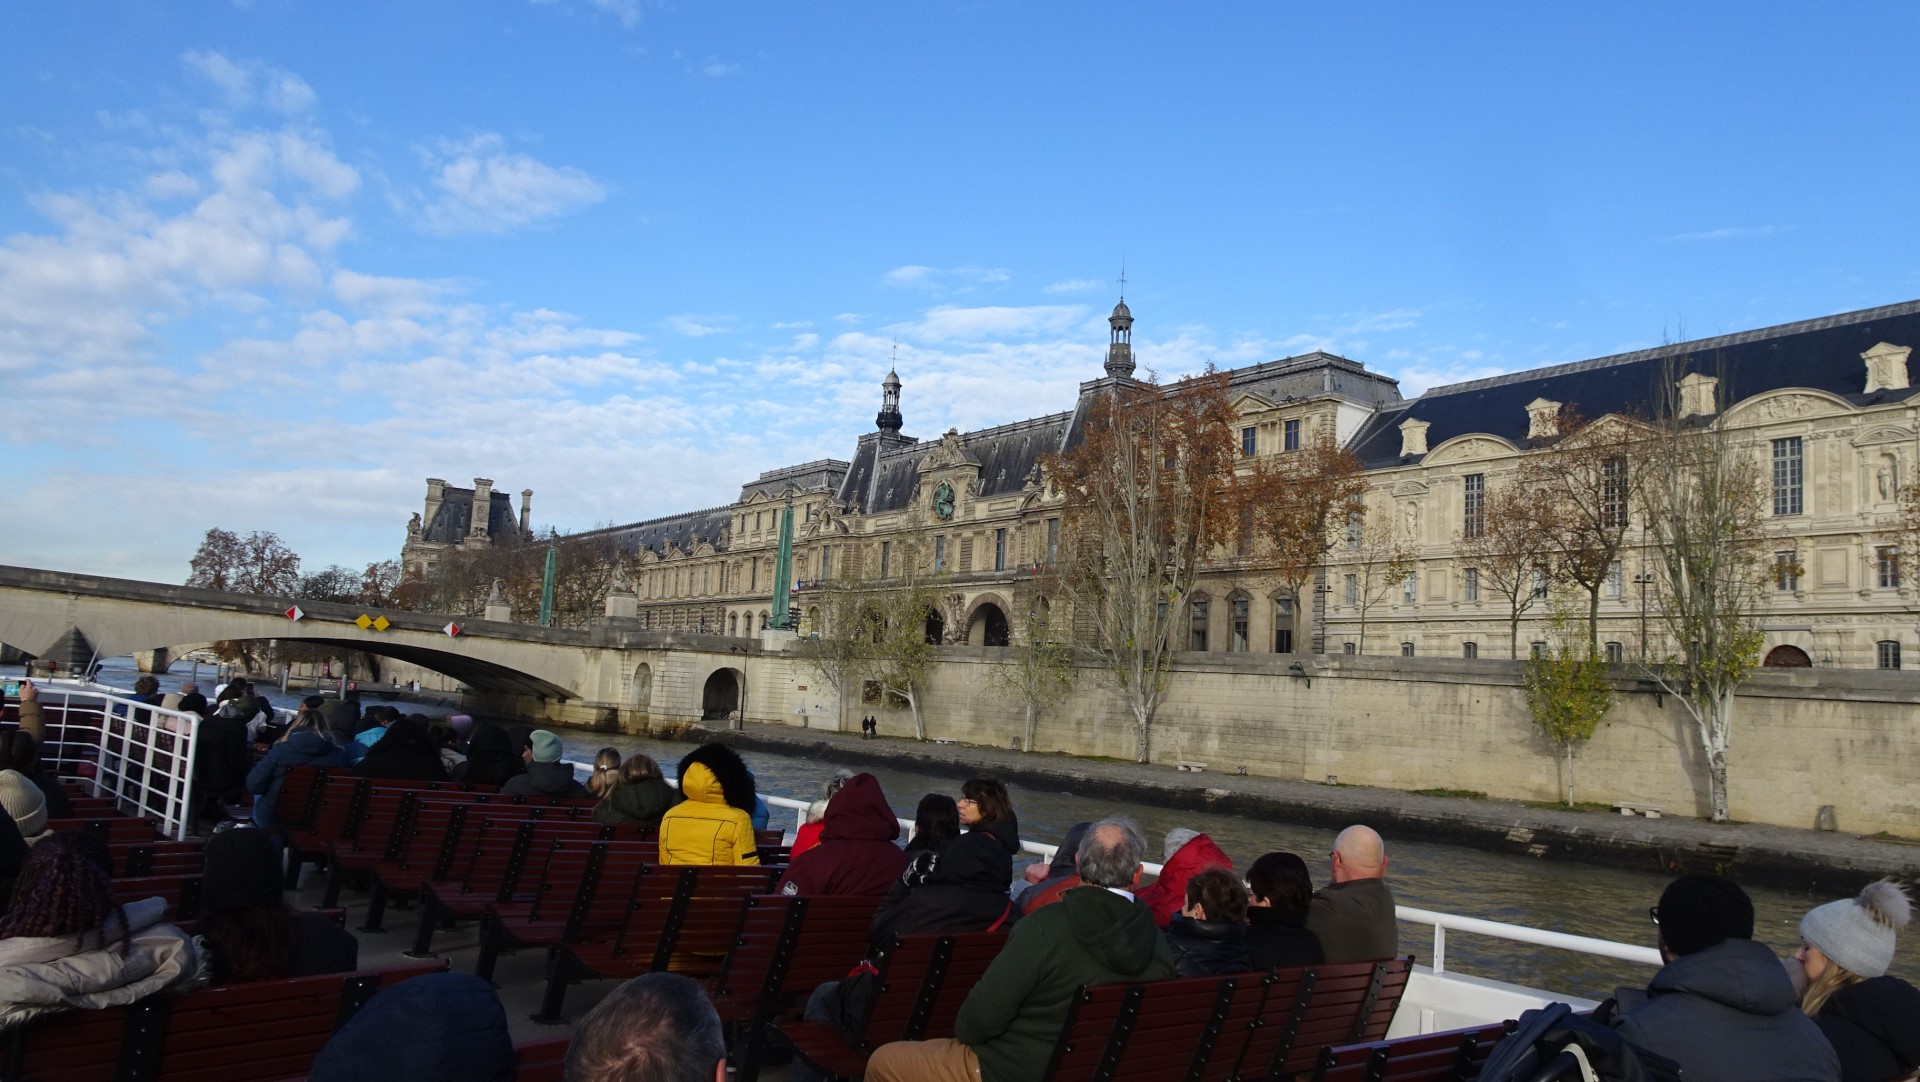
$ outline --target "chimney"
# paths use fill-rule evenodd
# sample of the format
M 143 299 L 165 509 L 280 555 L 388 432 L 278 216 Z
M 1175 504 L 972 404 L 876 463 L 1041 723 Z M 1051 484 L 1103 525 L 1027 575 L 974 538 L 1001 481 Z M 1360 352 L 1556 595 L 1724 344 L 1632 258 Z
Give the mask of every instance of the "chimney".
M 443 502 L 446 483 L 443 479 L 431 478 L 426 480 L 427 490 L 423 518 L 423 531 L 430 529 Z
M 519 516 L 519 529 L 524 537 L 531 537 L 530 514 L 531 499 L 534 491 L 529 488 L 521 491 L 521 502 Z
M 1529 427 L 1527 435 L 1529 439 L 1552 438 L 1559 436 L 1559 422 L 1562 403 L 1537 397 L 1525 407 L 1529 418 Z
M 473 505 L 469 530 L 469 537 L 484 540 L 488 539 L 489 533 L 492 480 L 483 478 L 474 478 L 474 488 Z
M 1907 361 L 1912 347 L 1899 347 L 1882 341 L 1860 355 L 1868 366 L 1864 393 L 1870 394 L 1883 389 L 1905 389 L 1911 385 L 1908 376 Z
M 1402 436 L 1401 457 L 1422 456 L 1428 453 L 1427 438 L 1428 422 L 1409 417 L 1398 426 Z
M 1686 375 L 1678 381 L 1679 401 L 1678 420 L 1694 416 L 1711 417 L 1717 413 L 1717 377 L 1707 376 L 1697 372 Z

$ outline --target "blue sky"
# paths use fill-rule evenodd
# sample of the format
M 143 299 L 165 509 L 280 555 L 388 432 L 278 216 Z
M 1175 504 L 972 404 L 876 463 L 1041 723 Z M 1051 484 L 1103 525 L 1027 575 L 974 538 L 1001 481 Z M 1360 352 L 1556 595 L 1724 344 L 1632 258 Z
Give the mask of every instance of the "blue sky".
M 1123 259 L 1141 360 L 1166 375 L 1328 348 L 1398 377 L 1407 395 L 1439 383 L 1920 297 L 1918 86 L 1899 48 L 1920 38 L 1913 4 L 655 4 L 642 1 L 26 3 L 0 7 L 0 373 L 11 389 L 0 449 L 13 496 L 0 561 L 177 581 L 206 527 L 277 530 L 314 567 L 394 556 L 429 476 L 535 489 L 535 520 L 570 530 L 723 503 L 761 469 L 848 452 L 877 407 L 879 381 L 897 350 L 909 433 L 925 436 L 1068 408 L 1077 382 L 1096 375 Z

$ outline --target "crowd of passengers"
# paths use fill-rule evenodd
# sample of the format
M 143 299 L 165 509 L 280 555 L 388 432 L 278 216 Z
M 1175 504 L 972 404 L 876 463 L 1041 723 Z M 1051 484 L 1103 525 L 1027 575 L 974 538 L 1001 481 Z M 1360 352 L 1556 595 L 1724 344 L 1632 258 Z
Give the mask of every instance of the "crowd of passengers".
M 907 836 L 875 776 L 840 769 L 806 813 L 777 892 L 879 898 L 864 961 L 811 995 L 804 1014 L 858 1036 L 873 1002 L 885 952 L 898 934 L 1007 930 L 1009 940 L 962 1005 L 951 1038 L 884 1045 L 872 1054 L 867 1079 L 1023 1081 L 1040 1077 L 1079 986 L 1393 958 L 1400 950 L 1385 842 L 1371 827 L 1352 825 L 1333 840 L 1326 883 L 1317 890 L 1300 855 L 1270 851 L 1241 869 L 1206 833 L 1170 830 L 1156 853 L 1128 818 L 1074 824 L 1050 860 L 1022 865 L 1019 819 L 1006 786 L 987 776 L 920 798 Z M 754 864 L 768 809 L 745 762 L 727 745 L 706 744 L 685 755 L 670 786 L 653 759 L 602 749 L 583 785 L 551 732 L 450 719 L 441 724 L 346 700 L 326 714 L 310 699 L 282 731 L 237 732 L 243 742 L 272 738 L 265 750 L 216 751 L 194 766 L 215 789 L 206 810 L 211 816 L 253 794 L 252 824 L 215 831 L 206 843 L 201 914 L 191 926 L 166 922 L 164 899 L 116 903 L 107 846 L 92 832 L 47 830 L 61 787 L 40 765 L 37 709 L 0 744 L 0 1032 L 52 1011 L 105 1007 L 205 985 L 353 971 L 358 942 L 328 917 L 288 906 L 276 797 L 294 765 L 330 765 L 366 777 L 467 782 L 512 793 L 593 799 L 597 821 L 654 828 L 663 864 Z M 1910 911 L 1906 891 L 1890 880 L 1810 910 L 1800 922 L 1801 949 L 1784 961 L 1754 939 L 1753 905 L 1733 881 L 1691 873 L 1673 880 L 1650 912 L 1664 965 L 1644 989 L 1621 989 L 1595 1015 L 1637 1048 L 1675 1062 L 1689 1080 L 1880 1082 L 1912 1076 L 1920 1062 L 1920 990 L 1887 972 Z M 310 1077 L 509 1078 L 512 1050 L 498 996 L 478 978 L 436 973 L 384 990 L 335 1035 Z M 726 1078 L 721 1025 L 697 982 L 656 973 L 624 984 L 585 1017 L 573 1038 L 566 1077 L 580 1080 Z M 1151 855 L 1163 871 L 1142 885 Z M 816 1077 L 797 1061 L 788 1078 Z

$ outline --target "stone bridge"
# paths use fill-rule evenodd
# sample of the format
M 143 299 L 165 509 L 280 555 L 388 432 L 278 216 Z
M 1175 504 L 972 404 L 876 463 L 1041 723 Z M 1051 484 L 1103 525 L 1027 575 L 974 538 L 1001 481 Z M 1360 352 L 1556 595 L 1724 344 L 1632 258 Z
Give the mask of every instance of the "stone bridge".
M 723 717 L 737 711 L 745 719 L 789 722 L 811 704 L 817 716 L 821 691 L 809 686 L 805 663 L 758 640 L 642 629 L 632 619 L 608 618 L 587 629 L 567 629 L 313 601 L 296 602 L 304 615 L 296 621 L 286 614 L 295 599 L 229 593 L 157 583 L 0 565 L 0 643 L 77 669 L 92 659 L 181 649 L 222 640 L 274 640 L 324 645 L 391 658 L 447 675 L 462 684 L 468 707 L 487 713 L 629 731 Z M 359 626 L 361 616 L 385 620 L 385 628 Z

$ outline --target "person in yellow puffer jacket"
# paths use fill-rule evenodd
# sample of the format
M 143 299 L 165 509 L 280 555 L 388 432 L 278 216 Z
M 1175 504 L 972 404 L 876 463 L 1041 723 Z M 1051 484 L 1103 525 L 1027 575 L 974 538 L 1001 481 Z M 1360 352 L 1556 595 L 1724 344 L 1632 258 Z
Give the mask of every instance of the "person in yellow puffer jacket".
M 665 865 L 708 864 L 758 865 L 759 861 L 750 812 L 731 805 L 720 776 L 737 771 L 746 777 L 744 765 L 732 750 L 721 745 L 705 745 L 683 759 L 679 782 L 683 800 L 667 811 L 660 822 L 658 840 L 660 862 Z M 752 798 L 750 789 L 746 798 L 750 806 Z

